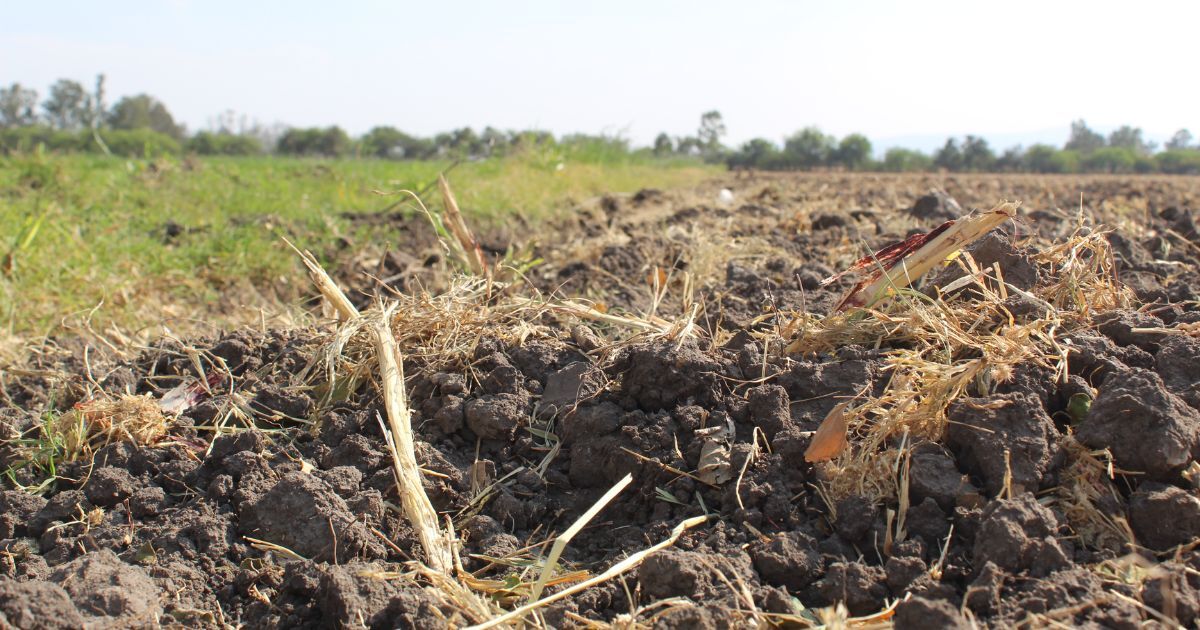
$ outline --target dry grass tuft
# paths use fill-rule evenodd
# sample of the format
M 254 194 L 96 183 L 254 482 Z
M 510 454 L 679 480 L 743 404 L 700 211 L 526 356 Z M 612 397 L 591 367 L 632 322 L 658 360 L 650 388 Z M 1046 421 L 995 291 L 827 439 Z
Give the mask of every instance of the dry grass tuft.
M 1120 552 L 1132 549 L 1135 541 L 1128 524 L 1122 515 L 1111 514 L 1103 510 L 1101 505 L 1111 499 L 1110 505 L 1121 505 L 1121 498 L 1113 479 L 1118 472 L 1113 466 L 1111 453 L 1107 450 L 1090 450 L 1070 436 L 1064 442 L 1068 463 L 1064 468 L 1059 486 L 1054 490 L 1054 505 L 1063 513 L 1070 527 L 1083 543 L 1090 548 Z
M 1040 296 L 1059 311 L 1065 318 L 1068 314 L 1079 320 L 1088 319 L 1097 312 L 1128 307 L 1135 301 L 1132 291 L 1118 282 L 1113 255 L 1109 243 L 1105 237 L 1110 231 L 1102 229 L 1079 228 L 1065 241 L 1042 250 L 1037 257 L 1038 262 L 1051 266 L 1054 270 L 1054 281 L 1039 291 Z
M 44 424 L 43 430 L 49 434 L 44 437 L 61 445 L 63 461 L 77 461 L 89 458 L 95 451 L 110 443 L 122 441 L 139 446 L 154 444 L 166 435 L 169 421 L 162 413 L 159 402 L 150 395 L 122 395 L 115 398 L 99 398 L 77 404 L 73 409 Z
M 970 289 L 953 295 L 940 291 L 933 297 L 905 288 L 894 287 L 895 300 L 820 318 L 807 314 L 796 315 L 783 329 L 792 338 L 787 350 L 803 354 L 825 353 L 853 343 L 872 348 L 889 348 L 883 366 L 890 379 L 881 395 L 845 409 L 851 447 L 824 467 L 828 496 L 835 501 L 854 493 L 887 503 L 897 501 L 896 449 L 906 440 L 942 438 L 947 422 L 946 409 L 953 400 L 966 396 L 987 397 L 1011 378 L 1018 364 L 1033 363 L 1050 369 L 1061 378 L 1066 374 L 1066 348 L 1058 342 L 1059 336 L 1083 327 L 1094 313 L 1130 304 L 1131 294 L 1114 279 L 1111 252 L 1101 230 L 1079 230 L 1066 241 L 1038 252 L 1037 261 L 1055 269 L 1053 280 L 1025 292 L 1004 281 L 1002 269 L 982 269 L 965 253 L 949 264 L 959 264 L 967 275 L 951 289 Z M 1027 303 L 1019 315 L 1014 315 L 1012 298 Z

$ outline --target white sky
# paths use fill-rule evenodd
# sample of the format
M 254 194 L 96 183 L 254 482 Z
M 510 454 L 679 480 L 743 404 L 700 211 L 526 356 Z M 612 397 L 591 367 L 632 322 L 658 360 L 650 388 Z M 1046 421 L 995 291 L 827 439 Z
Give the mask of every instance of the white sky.
M 733 145 L 758 135 L 776 140 L 811 123 L 834 135 L 863 132 L 879 146 L 901 143 L 925 149 L 951 135 L 982 134 L 999 146 L 1042 140 L 1062 144 L 1070 121 L 1082 117 L 1100 131 L 1129 122 L 1159 139 L 1185 126 L 1200 134 L 1200 86 L 1196 70 L 1200 2 L 956 2 L 610 1 L 375 2 L 178 0 L 153 2 L 59 0 L 55 2 L 7 2 L 0 25 L 0 85 L 17 81 L 44 92 L 60 76 L 91 84 L 95 73 L 107 73 L 110 99 L 143 91 L 157 97 L 191 129 L 203 128 L 217 113 L 230 108 L 262 121 L 304 126 L 338 124 L 355 134 L 382 123 L 423 135 L 463 126 L 621 133 L 644 145 L 658 133 L 693 134 L 702 111 L 721 110 Z

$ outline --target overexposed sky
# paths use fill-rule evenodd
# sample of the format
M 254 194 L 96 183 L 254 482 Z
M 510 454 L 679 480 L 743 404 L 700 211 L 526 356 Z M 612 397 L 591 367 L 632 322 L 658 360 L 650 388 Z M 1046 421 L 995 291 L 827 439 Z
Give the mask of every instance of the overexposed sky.
M 7 2 L 0 23 L 0 84 L 19 82 L 45 93 L 55 78 L 73 78 L 90 86 L 96 73 L 107 73 L 110 99 L 143 91 L 157 97 L 191 129 L 203 128 L 221 111 L 232 109 L 265 123 L 341 126 L 356 134 L 382 123 L 423 135 L 459 127 L 539 128 L 555 132 L 622 133 L 643 145 L 659 133 L 692 134 L 703 111 L 721 110 L 733 145 L 758 135 L 776 140 L 809 124 L 835 135 L 863 132 L 880 146 L 899 143 L 917 146 L 967 132 L 984 135 L 1000 146 L 1042 140 L 1062 143 L 1071 120 L 1082 117 L 1101 131 L 1128 122 L 1159 138 L 1187 126 L 1200 136 L 1200 99 L 1195 32 L 1200 20 L 1200 2 L 946 2 L 623 1 L 455 2 L 151 0 Z

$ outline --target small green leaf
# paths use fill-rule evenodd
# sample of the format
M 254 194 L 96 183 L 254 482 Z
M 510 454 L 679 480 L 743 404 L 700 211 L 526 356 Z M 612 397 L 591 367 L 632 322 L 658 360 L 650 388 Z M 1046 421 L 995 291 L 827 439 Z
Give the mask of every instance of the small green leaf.
M 659 500 L 679 505 L 685 505 L 668 490 L 662 487 L 656 487 L 655 490 L 656 495 Z
M 1068 402 L 1066 410 L 1071 419 L 1072 424 L 1076 424 L 1082 421 L 1088 414 L 1092 401 L 1092 397 L 1085 393 L 1076 393 L 1071 396 Z

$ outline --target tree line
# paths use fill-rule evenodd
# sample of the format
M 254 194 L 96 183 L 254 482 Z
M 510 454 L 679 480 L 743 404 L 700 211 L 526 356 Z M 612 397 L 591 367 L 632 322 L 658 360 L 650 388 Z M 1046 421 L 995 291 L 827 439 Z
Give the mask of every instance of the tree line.
M 660 133 L 650 147 L 634 148 L 623 137 L 572 134 L 557 138 L 542 130 L 511 131 L 487 127 L 478 133 L 470 126 L 424 138 L 390 126 L 378 126 L 355 138 L 338 126 L 303 128 L 262 125 L 228 111 L 217 116 L 206 129 L 191 134 L 158 99 L 144 93 L 120 98 L 111 106 L 106 103 L 105 76 L 99 75 L 90 89 L 77 81 L 63 78 L 53 84 L 43 100 L 36 91 L 16 83 L 0 88 L 0 150 L 10 152 L 42 147 L 60 151 L 100 151 L 122 155 L 194 153 L 204 155 L 251 155 L 271 153 L 302 156 L 355 157 L 408 160 L 433 159 L 476 159 L 501 156 L 531 148 L 568 148 L 575 153 L 608 160 L 632 156 L 704 160 L 737 169 L 794 170 L 1006 172 L 1071 173 L 1087 172 L 1200 174 L 1200 148 L 1189 131 L 1180 129 L 1161 149 L 1144 138 L 1142 129 L 1126 125 L 1105 136 L 1093 130 L 1082 120 L 1075 121 L 1062 148 L 1046 144 L 1008 148 L 998 153 L 980 136 L 951 137 L 932 154 L 894 146 L 877 159 L 869 138 L 857 133 L 838 138 L 809 125 L 778 142 L 758 137 L 732 149 L 722 144 L 727 129 L 718 110 L 703 113 L 696 134 L 676 137 Z
M 43 100 L 36 91 L 16 83 L 0 88 L 0 152 L 28 151 L 40 146 L 53 151 L 95 151 L 134 156 L 189 153 L 204 155 L 246 155 L 273 154 L 328 157 L 368 157 L 409 160 L 436 159 L 477 159 L 500 156 L 532 148 L 550 149 L 558 158 L 566 154 L 598 160 L 622 159 L 635 155 L 653 157 L 651 149 L 634 149 L 625 138 L 600 135 L 570 134 L 557 138 L 548 132 L 537 130 L 509 131 L 488 127 L 479 132 L 467 127 L 426 137 L 409 134 L 391 126 L 378 126 L 355 138 L 338 126 L 302 128 L 256 123 L 227 110 L 210 121 L 210 128 L 190 134 L 161 101 L 147 94 L 123 97 L 110 107 L 105 100 L 104 75 L 100 75 L 91 90 L 75 80 L 62 79 L 53 84 Z
M 874 159 L 870 141 L 860 134 L 851 134 L 839 139 L 823 133 L 817 127 L 808 127 L 786 138 L 781 146 L 765 139 L 754 139 L 727 153 L 723 159 L 732 168 L 753 168 L 769 170 L 809 170 L 821 168 L 860 171 L 908 172 L 942 170 L 955 172 L 1116 173 L 1151 173 L 1200 174 L 1200 145 L 1193 144 L 1193 135 L 1186 129 L 1177 131 L 1160 149 L 1145 139 L 1140 128 L 1123 126 L 1105 136 L 1089 128 L 1084 119 L 1072 122 L 1068 138 L 1061 148 L 1046 144 L 1012 147 L 997 153 L 984 138 L 968 135 L 960 139 L 952 137 L 931 154 L 905 148 L 895 147 L 888 149 L 881 159 Z

